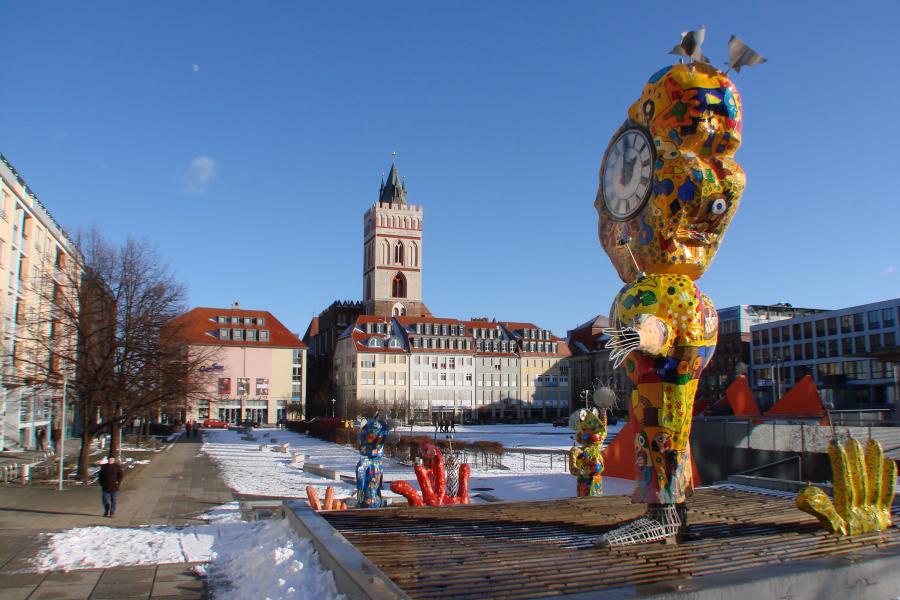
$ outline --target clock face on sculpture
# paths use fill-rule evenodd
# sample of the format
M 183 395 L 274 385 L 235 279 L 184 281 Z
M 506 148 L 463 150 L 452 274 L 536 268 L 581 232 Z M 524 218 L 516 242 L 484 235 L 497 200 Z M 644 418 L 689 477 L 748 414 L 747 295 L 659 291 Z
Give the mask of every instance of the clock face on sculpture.
M 626 220 L 641 210 L 649 198 L 654 164 L 654 148 L 651 140 L 645 130 L 639 127 L 631 127 L 622 131 L 610 145 L 603 160 L 601 185 L 605 206 L 615 220 Z

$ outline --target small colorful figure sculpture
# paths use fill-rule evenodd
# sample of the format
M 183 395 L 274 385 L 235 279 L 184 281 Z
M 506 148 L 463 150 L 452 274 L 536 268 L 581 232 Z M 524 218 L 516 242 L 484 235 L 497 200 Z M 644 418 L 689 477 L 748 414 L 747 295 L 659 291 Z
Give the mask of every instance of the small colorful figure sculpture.
M 598 238 L 625 285 L 618 294 L 611 309 L 610 358 L 616 367 L 623 363 L 634 386 L 629 409 L 636 426 L 636 487 L 631 501 L 649 504 L 646 517 L 601 537 L 599 545 L 618 545 L 665 539 L 676 535 L 685 520 L 684 500 L 692 491 L 689 439 L 693 402 L 700 375 L 711 359 L 717 342 L 718 316 L 710 300 L 694 283 L 708 268 L 733 217 L 745 185 L 744 173 L 733 157 L 741 142 L 741 99 L 730 78 L 707 63 L 695 62 L 664 67 L 649 79 L 639 100 L 630 107 L 627 121 L 612 138 L 600 168 L 600 183 L 595 205 L 599 215 Z
M 357 502 L 358 508 L 381 508 L 384 503 L 381 493 L 382 489 L 384 444 L 390 432 L 390 428 L 387 422 L 381 417 L 379 412 L 372 419 L 363 422 L 358 433 L 358 448 L 361 456 L 356 467 Z
M 892 525 L 890 509 L 894 498 L 897 473 L 897 466 L 893 460 L 885 458 L 880 443 L 870 438 L 867 443 L 864 456 L 861 444 L 852 437 L 843 447 L 833 438 L 828 451 L 833 473 L 833 502 L 819 487 L 806 486 L 798 495 L 796 501 L 799 509 L 816 517 L 828 531 L 837 535 L 852 535 L 885 530 Z
M 603 494 L 602 481 L 602 473 L 604 466 L 602 451 L 602 446 L 607 434 L 607 419 L 605 409 L 601 412 L 596 409 L 582 409 L 570 415 L 569 426 L 576 431 L 575 442 L 570 450 L 570 473 L 577 478 L 577 496 L 599 496 Z
M 468 493 L 468 482 L 470 474 L 470 468 L 468 464 L 460 464 L 458 472 L 458 488 L 455 493 L 447 491 L 447 474 L 443 456 L 439 448 L 429 442 L 424 442 L 420 448 L 421 458 L 417 458 L 414 469 L 421 492 L 421 496 L 407 481 L 395 481 L 391 483 L 390 490 L 407 498 L 409 506 L 438 506 L 456 504 L 468 504 L 470 500 Z

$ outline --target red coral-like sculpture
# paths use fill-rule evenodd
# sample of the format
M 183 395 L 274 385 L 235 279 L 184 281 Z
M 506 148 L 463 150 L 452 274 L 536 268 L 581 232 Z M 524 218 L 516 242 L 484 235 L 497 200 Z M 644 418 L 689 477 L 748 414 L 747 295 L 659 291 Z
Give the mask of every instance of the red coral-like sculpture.
M 468 484 L 471 469 L 467 463 L 459 466 L 458 489 L 455 495 L 448 494 L 446 490 L 447 475 L 443 456 L 440 450 L 429 442 L 425 442 L 420 449 L 422 460 L 418 461 L 414 469 L 419 486 L 422 492 L 421 496 L 407 481 L 395 481 L 391 483 L 390 488 L 393 492 L 403 495 L 407 500 L 410 506 L 437 506 L 469 503 Z

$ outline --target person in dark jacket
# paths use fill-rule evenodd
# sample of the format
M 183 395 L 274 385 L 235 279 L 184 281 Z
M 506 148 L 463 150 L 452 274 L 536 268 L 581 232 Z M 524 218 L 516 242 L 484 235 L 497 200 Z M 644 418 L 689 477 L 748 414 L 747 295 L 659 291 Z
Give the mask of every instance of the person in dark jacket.
M 37 450 L 42 451 L 44 450 L 44 442 L 46 433 L 44 427 L 40 427 L 35 430 L 35 437 Z
M 98 477 L 98 483 L 100 484 L 102 492 L 102 500 L 105 517 L 113 517 L 116 510 L 116 499 L 120 486 L 121 482 L 124 477 L 124 470 L 115 457 L 110 457 L 107 463 L 101 466 Z

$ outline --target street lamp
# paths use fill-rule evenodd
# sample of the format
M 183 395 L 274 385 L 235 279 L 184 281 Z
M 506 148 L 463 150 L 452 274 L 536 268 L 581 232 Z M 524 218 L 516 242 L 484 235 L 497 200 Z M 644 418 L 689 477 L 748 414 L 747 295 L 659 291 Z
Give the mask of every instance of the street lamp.
M 773 356 L 772 374 L 773 396 L 773 406 L 781 396 L 781 366 L 784 361 L 780 353 Z
M 332 416 L 334 419 L 335 415 L 335 409 L 336 399 L 332 398 L 331 400 L 332 404 Z

